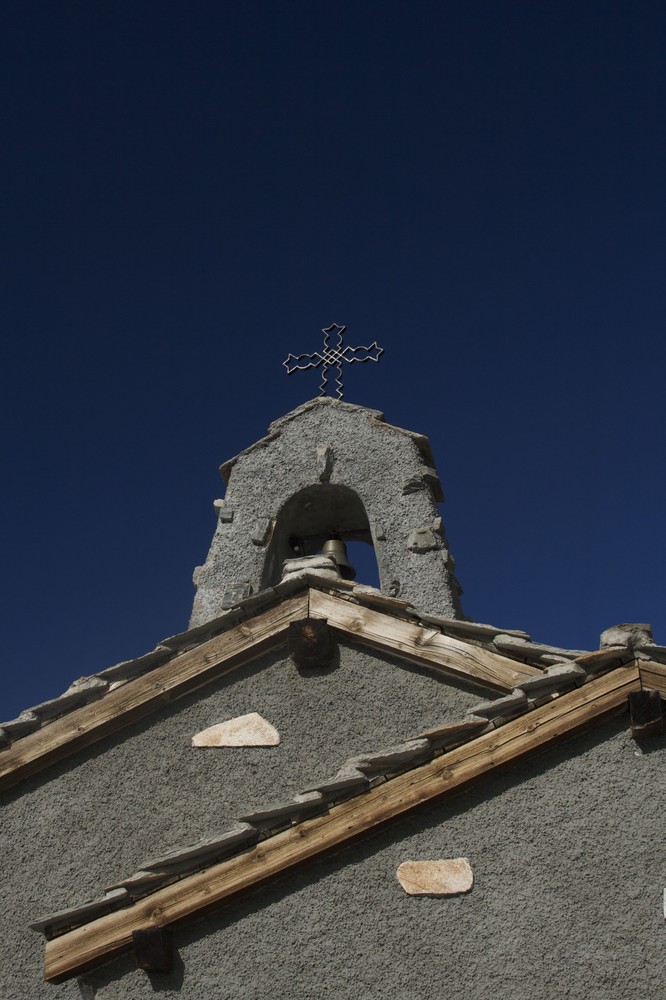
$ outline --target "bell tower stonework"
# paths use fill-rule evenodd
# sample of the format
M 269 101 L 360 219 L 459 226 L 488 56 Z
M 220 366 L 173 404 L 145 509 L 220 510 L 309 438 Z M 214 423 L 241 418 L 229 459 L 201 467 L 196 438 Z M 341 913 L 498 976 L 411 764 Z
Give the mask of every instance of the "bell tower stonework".
M 407 601 L 424 612 L 451 618 L 462 618 L 458 586 L 438 505 L 444 499 L 427 437 L 386 424 L 382 412 L 321 396 L 301 406 L 271 424 L 268 435 L 222 465 L 220 472 L 228 487 L 223 501 L 216 501 L 218 524 L 205 565 L 195 570 L 194 579 L 197 589 L 190 626 L 203 624 L 252 593 L 257 593 L 281 582 L 284 560 L 317 555 L 326 540 L 363 541 L 374 547 L 382 594 Z

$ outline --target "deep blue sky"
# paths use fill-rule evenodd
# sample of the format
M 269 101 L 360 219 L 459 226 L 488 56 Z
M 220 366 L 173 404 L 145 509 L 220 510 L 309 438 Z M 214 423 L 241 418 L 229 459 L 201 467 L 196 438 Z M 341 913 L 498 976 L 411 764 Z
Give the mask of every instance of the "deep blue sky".
M 429 435 L 447 496 L 443 514 L 470 618 L 529 630 L 540 641 L 595 648 L 602 629 L 619 621 L 649 621 L 666 645 L 664 471 L 666 139 L 666 5 L 639 0 L 470 2 L 228 2 L 150 3 L 7 0 L 0 15 L 2 99 L 2 405 L 3 719 L 65 689 L 71 680 L 152 648 L 162 638 L 186 627 L 192 598 L 191 569 L 204 560 L 214 527 L 212 500 L 223 495 L 217 465 L 265 433 L 269 422 L 318 393 L 317 372 L 286 376 L 280 364 L 287 354 L 318 349 L 324 325 L 346 322 L 350 344 L 377 341 L 386 349 L 380 364 L 346 368 L 345 399 L 384 410 L 389 421 Z

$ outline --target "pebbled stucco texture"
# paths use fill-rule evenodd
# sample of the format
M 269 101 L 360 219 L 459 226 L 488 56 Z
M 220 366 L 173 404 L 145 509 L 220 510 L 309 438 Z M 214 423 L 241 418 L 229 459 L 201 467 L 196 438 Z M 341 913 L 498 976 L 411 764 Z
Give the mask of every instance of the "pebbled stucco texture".
M 197 1000 L 203 996 L 224 1000 L 332 999 L 339 1000 L 427 1000 L 441 995 L 463 1000 L 629 1000 L 664 997 L 662 896 L 666 873 L 663 843 L 665 739 L 653 738 L 643 752 L 628 735 L 625 716 L 492 777 L 446 803 L 424 810 L 246 897 L 216 914 L 175 932 L 178 955 L 173 973 L 157 977 L 133 970 L 131 958 L 123 958 L 85 977 L 87 996 L 100 1000 L 141 1000 L 158 996 Z M 394 873 L 405 859 L 447 858 L 468 856 L 476 879 L 471 893 L 448 900 L 405 896 Z
M 362 534 L 372 543 L 377 559 L 382 593 L 408 601 L 423 611 L 453 618 L 461 616 L 459 590 L 436 500 L 439 488 L 427 439 L 385 423 L 381 412 L 327 398 L 310 401 L 271 425 L 269 435 L 226 464 L 229 484 L 206 563 L 195 571 L 196 594 L 190 624 L 196 626 L 221 614 L 227 592 L 243 593 L 243 586 L 257 592 L 279 581 L 283 559 L 295 555 L 288 545 L 289 537 L 303 532 L 326 539 L 331 532 Z
M 341 643 L 335 665 L 320 673 L 301 674 L 282 651 L 267 655 L 31 779 L 3 795 L 0 840 L 4 889 L 0 920 L 3 959 L 0 965 L 0 999 L 5 1000 L 79 997 L 78 985 L 71 982 L 56 986 L 41 983 L 43 938 L 27 925 L 47 914 L 100 897 L 107 886 L 136 872 L 147 859 L 228 829 L 245 810 L 289 798 L 316 780 L 332 776 L 350 755 L 387 748 L 443 719 L 459 720 L 478 697 L 478 692 L 457 687 L 429 673 Z M 256 710 L 280 731 L 280 746 L 257 748 L 192 748 L 191 737 L 208 726 Z M 152 986 L 118 985 L 125 998 Z M 205 995 L 192 985 L 192 997 Z

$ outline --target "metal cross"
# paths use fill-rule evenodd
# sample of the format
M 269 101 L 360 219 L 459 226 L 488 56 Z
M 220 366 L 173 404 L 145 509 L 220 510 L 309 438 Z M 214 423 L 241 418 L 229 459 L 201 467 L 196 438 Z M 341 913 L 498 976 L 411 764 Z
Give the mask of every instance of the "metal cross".
M 295 355 L 289 354 L 283 364 L 289 375 L 298 370 L 302 370 L 323 365 L 323 370 L 319 396 L 326 395 L 329 368 L 335 367 L 337 371 L 335 379 L 336 385 L 336 394 L 338 399 L 343 399 L 342 366 L 343 361 L 350 363 L 372 361 L 378 362 L 383 350 L 374 342 L 368 347 L 342 347 L 344 333 L 347 326 L 334 324 L 322 330 L 324 337 L 324 347 L 321 353 Z M 331 347 L 330 340 L 332 334 L 337 335 L 337 342 Z

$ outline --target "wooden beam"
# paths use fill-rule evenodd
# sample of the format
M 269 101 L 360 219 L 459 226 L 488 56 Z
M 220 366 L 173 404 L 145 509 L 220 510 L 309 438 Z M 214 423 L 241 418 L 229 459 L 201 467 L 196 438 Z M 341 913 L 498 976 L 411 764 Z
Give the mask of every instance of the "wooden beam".
M 289 624 L 288 635 L 288 649 L 289 655 L 299 670 L 320 670 L 329 667 L 333 660 L 335 653 L 335 644 L 332 638 L 331 632 L 326 621 L 322 619 L 307 618 L 299 621 L 293 621 Z
M 152 926 L 147 928 L 135 929 L 132 933 L 133 947 L 138 968 L 154 973 L 162 973 L 169 972 L 173 965 L 173 944 L 170 928 Z
M 646 661 L 640 660 L 638 663 L 642 686 L 648 689 L 659 691 L 662 698 L 666 699 L 666 665 L 655 661 Z
M 45 943 L 45 978 L 52 982 L 61 982 L 131 947 L 133 930 L 150 926 L 167 926 L 197 915 L 310 859 L 427 802 L 438 799 L 489 772 L 576 731 L 625 705 L 630 692 L 641 689 L 638 668 L 633 665 L 615 670 L 551 702 L 344 803 L 331 808 L 328 814 L 304 821 L 259 843 L 255 848 L 163 888 L 127 908 L 111 913 Z
M 286 641 L 286 632 L 290 621 L 307 616 L 307 594 L 302 594 L 232 628 L 189 651 L 176 656 L 168 662 L 108 693 L 101 699 L 72 712 L 21 739 L 0 754 L 0 789 L 9 787 L 47 766 L 95 742 L 180 697 L 219 678 L 228 672 Z
M 443 635 L 437 630 L 424 627 L 312 590 L 310 594 L 310 616 L 327 618 L 329 624 L 349 638 L 374 648 L 392 652 L 410 661 L 474 685 L 506 692 L 519 685 L 522 680 L 541 675 L 543 671 L 492 652 L 480 646 Z

